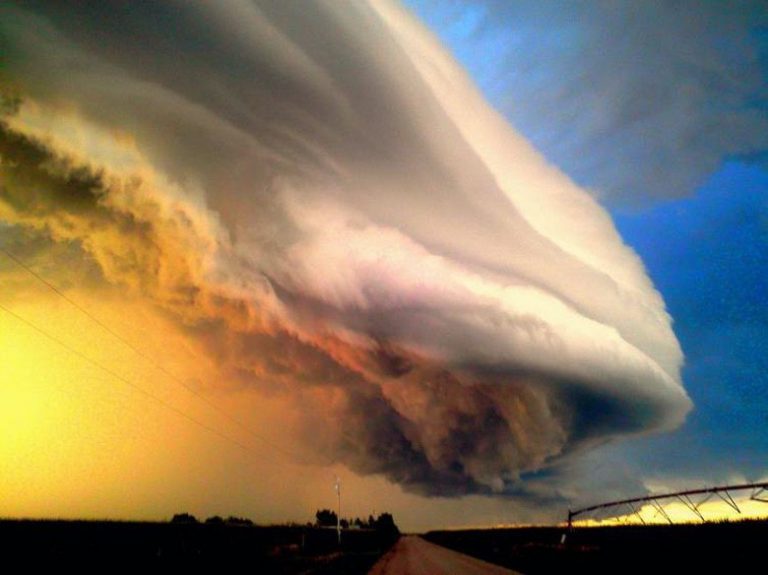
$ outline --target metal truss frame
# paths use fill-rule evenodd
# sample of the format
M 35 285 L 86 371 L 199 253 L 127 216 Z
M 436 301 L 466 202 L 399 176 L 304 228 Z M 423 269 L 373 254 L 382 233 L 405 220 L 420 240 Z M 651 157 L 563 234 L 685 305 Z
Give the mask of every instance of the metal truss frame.
M 673 521 L 660 502 L 666 500 L 676 500 L 682 503 L 703 522 L 707 521 L 701 512 L 700 507 L 715 496 L 719 498 L 738 513 L 742 511 L 730 492 L 752 490 L 749 500 L 768 503 L 768 481 L 760 483 L 753 483 L 721 486 L 667 493 L 608 502 L 574 510 L 569 510 L 567 521 L 569 530 L 573 528 L 573 522 L 576 517 L 596 512 L 600 514 L 606 510 L 612 508 L 617 509 L 626 508 L 630 511 L 629 515 L 636 515 L 642 523 L 647 524 L 640 512 L 642 505 L 635 504 L 650 504 L 656 511 L 656 515 L 660 515 L 672 525 Z M 698 496 L 704 496 L 697 500 L 693 499 Z

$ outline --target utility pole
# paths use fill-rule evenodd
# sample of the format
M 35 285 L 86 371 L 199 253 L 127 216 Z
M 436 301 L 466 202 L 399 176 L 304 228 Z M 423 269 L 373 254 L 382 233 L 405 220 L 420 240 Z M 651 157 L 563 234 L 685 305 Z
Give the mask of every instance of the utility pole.
M 337 532 L 338 544 L 341 545 L 341 528 L 340 524 L 341 516 L 341 483 L 339 477 L 335 475 L 335 488 L 337 495 L 338 502 L 337 521 Z

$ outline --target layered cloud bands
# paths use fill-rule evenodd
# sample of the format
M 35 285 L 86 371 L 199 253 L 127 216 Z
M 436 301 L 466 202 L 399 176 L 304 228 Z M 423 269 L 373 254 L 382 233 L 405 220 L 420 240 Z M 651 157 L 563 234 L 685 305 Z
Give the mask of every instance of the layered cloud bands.
M 94 263 L 102 281 L 125 287 L 169 310 L 208 346 L 226 377 L 293 396 L 311 450 L 336 458 L 358 472 L 383 474 L 414 492 L 448 495 L 518 490 L 520 474 L 550 465 L 614 437 L 677 426 L 691 406 L 679 379 L 682 356 L 663 305 L 636 255 L 623 244 L 607 214 L 583 191 L 547 163 L 496 114 L 427 32 L 400 8 L 383 1 L 277 2 L 82 4 L 31 2 L 0 8 L 2 41 L 7 57 L 3 80 L 24 96 L 22 107 L 2 122 L 0 216 L 6 238 L 36 237 L 75 247 L 69 256 Z

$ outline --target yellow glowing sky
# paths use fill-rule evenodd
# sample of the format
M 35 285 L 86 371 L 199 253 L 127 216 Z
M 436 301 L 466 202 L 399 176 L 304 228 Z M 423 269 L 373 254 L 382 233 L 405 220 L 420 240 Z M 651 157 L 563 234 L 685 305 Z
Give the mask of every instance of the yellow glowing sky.
M 741 512 L 736 512 L 730 505 L 719 499 L 706 501 L 698 507 L 699 511 L 707 521 L 713 521 L 732 520 L 768 517 L 768 504 L 763 502 L 750 500 L 747 496 L 738 496 L 739 492 L 734 492 L 734 499 Z M 605 526 L 629 524 L 667 524 L 668 520 L 651 505 L 646 505 L 637 508 L 642 519 L 633 513 L 606 519 L 589 519 L 573 522 L 578 526 Z M 664 511 L 674 523 L 700 523 L 701 519 L 688 507 L 681 502 L 673 501 L 662 504 Z
M 1 458 L 0 490 L 4 494 L 0 515 L 42 515 L 133 516 L 138 511 L 145 516 L 161 517 L 176 505 L 191 504 L 190 492 L 221 470 L 208 470 L 213 455 L 224 453 L 243 462 L 244 469 L 251 466 L 238 448 L 203 430 L 133 388 L 58 345 L 3 311 L 0 315 L 0 362 Z M 7 305 L 11 294 L 0 293 L 0 302 L 77 350 L 191 416 L 239 440 L 234 427 L 199 400 L 58 297 L 31 282 L 21 294 L 17 293 L 13 305 Z M 201 391 L 212 371 L 205 357 L 195 350 L 194 346 L 157 314 L 135 302 L 89 299 L 79 292 L 76 300 L 148 354 L 161 352 L 164 367 L 182 379 L 200 383 Z M 145 496 L 173 502 L 155 510 L 134 504 Z M 249 424 L 266 420 L 275 409 L 267 409 L 257 418 L 249 418 Z
M 356 476 L 341 466 L 295 465 L 275 447 L 292 451 L 290 431 L 291 409 L 279 399 L 232 387 L 216 390 L 205 381 L 217 377 L 216 370 L 194 340 L 185 336 L 156 310 L 103 289 L 97 294 L 77 289 L 67 295 L 153 359 L 162 357 L 162 366 L 182 380 L 195 382 L 200 393 L 266 441 L 260 441 L 222 416 L 113 337 L 37 281 L 19 274 L 0 288 L 0 303 L 75 349 L 207 425 L 250 447 L 248 452 L 204 430 L 50 340 L 0 309 L 0 494 L 0 517 L 32 517 L 165 519 L 184 509 L 203 518 L 214 514 L 247 516 L 259 522 L 308 521 L 317 508 L 334 506 L 333 474 L 342 476 L 344 515 L 363 515 L 390 510 L 406 528 L 421 529 L 447 524 L 461 524 L 462 515 L 484 513 L 494 523 L 510 520 L 514 513 L 486 497 L 428 500 L 405 493 L 382 478 Z M 1 270 L 7 273 L 13 264 L 3 256 Z

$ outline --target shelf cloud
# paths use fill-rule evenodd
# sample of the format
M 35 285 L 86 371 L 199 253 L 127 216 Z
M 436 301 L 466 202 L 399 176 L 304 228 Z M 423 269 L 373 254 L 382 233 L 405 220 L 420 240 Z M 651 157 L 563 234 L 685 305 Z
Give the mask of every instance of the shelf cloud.
M 102 282 L 123 287 L 165 309 L 202 342 L 228 378 L 292 398 L 302 424 L 302 444 L 363 474 L 380 474 L 416 493 L 451 496 L 519 492 L 523 474 L 555 465 L 615 438 L 677 427 L 692 406 L 679 380 L 683 357 L 663 302 L 636 255 L 623 243 L 608 215 L 589 194 L 552 166 L 495 112 L 432 36 L 402 8 L 387 1 L 330 0 L 310 3 L 273 1 L 215 3 L 8 3 L 0 9 L 0 38 L 5 54 L 6 115 L 0 125 L 0 217 L 3 235 L 19 243 L 32 237 L 75 247 L 67 257 L 92 261 Z M 12 105 L 10 94 L 20 94 L 20 106 Z

